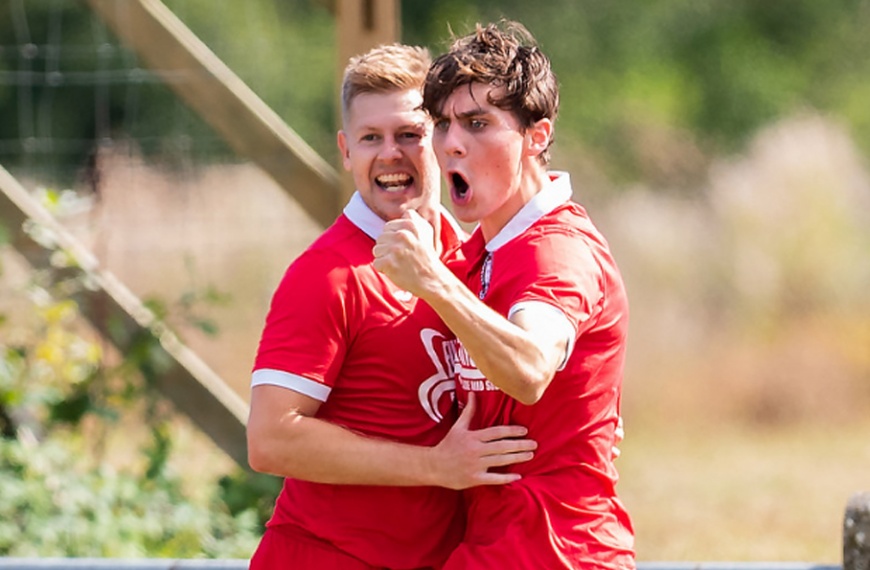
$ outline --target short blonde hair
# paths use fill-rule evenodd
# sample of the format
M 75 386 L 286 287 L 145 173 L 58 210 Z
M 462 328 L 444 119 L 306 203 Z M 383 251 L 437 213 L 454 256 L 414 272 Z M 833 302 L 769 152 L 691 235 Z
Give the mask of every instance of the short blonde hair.
M 422 90 L 431 61 L 427 48 L 397 44 L 380 45 L 361 55 L 352 57 L 345 69 L 342 84 L 342 115 L 346 118 L 350 105 L 355 97 L 363 93 L 385 93 L 402 90 L 417 89 Z

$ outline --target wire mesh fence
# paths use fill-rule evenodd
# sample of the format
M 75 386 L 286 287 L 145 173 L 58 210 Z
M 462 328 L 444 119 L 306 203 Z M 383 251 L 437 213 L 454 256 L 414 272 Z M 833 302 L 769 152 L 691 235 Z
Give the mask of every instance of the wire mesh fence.
M 205 121 L 176 95 L 174 88 L 202 79 L 203 69 L 155 69 L 117 38 L 89 3 L 77 0 L 10 0 L 0 5 L 0 115 L 9 118 L 0 122 L 0 163 L 35 193 L 57 192 L 55 214 L 96 256 L 102 264 L 141 297 L 161 299 L 169 304 L 195 289 L 218 288 L 230 303 L 209 309 L 220 334 L 212 336 L 194 328 L 182 331 L 195 349 L 209 355 L 209 363 L 241 393 L 247 390 L 247 372 L 253 343 L 272 290 L 285 266 L 317 235 L 320 227 L 249 158 L 237 155 Z M 170 0 L 164 5 L 203 42 L 203 46 L 221 60 L 319 152 L 331 161 L 334 131 L 334 69 L 332 42 L 323 42 L 334 24 L 328 10 L 318 3 L 262 1 L 212 4 L 194 0 Z M 130 2 L 109 3 L 114 18 L 123 22 L 131 17 Z

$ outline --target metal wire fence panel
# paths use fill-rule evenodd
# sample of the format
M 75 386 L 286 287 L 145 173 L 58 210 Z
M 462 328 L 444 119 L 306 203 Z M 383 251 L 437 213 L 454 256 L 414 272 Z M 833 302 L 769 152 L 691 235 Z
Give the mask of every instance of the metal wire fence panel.
M 85 3 L 77 0 L 9 0 L 0 6 L 0 115 L 16 118 L 0 125 L 0 164 L 19 166 L 35 176 L 69 183 L 88 169 L 88 158 L 101 149 L 132 141 L 147 156 L 176 164 L 176 168 L 200 162 L 223 162 L 236 160 L 223 142 L 199 117 L 173 95 L 168 86 L 200 80 L 201 69 L 152 70 L 132 51 L 126 47 Z M 171 0 L 165 3 L 226 64 L 322 154 L 332 157 L 334 124 L 334 48 L 331 41 L 332 18 L 326 9 L 307 2 L 280 2 L 265 0 L 215 5 L 197 0 Z M 122 21 L 130 5 L 117 1 L 114 13 Z
M 245 395 L 256 335 L 272 291 L 286 265 L 319 234 L 320 224 L 283 192 L 263 169 L 235 153 L 211 127 L 175 95 L 173 87 L 200 81 L 203 69 L 153 69 L 116 37 L 106 23 L 84 2 L 77 0 L 10 0 L 0 3 L 0 117 L 0 163 L 29 190 L 52 189 L 64 192 L 64 206 L 54 214 L 95 254 L 101 265 L 119 277 L 137 296 L 173 303 L 191 290 L 218 289 L 230 301 L 226 307 L 208 309 L 219 331 L 217 337 L 194 329 L 181 330 L 195 351 L 209 355 L 207 363 Z M 199 39 L 292 128 L 329 162 L 334 151 L 334 70 L 331 15 L 325 7 L 306 1 L 254 0 L 242 3 L 218 3 L 195 0 L 170 0 L 164 3 Z M 122 20 L 132 3 L 116 2 L 117 19 Z

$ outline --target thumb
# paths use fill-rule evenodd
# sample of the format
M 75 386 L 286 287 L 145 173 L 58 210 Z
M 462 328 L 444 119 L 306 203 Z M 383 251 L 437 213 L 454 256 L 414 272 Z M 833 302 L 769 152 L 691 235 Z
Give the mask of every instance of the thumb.
M 476 410 L 476 404 L 475 400 L 476 396 L 474 392 L 467 392 L 467 402 L 455 424 L 461 424 L 459 427 L 468 428 Z
M 423 231 L 431 231 L 433 228 L 431 222 L 414 209 L 409 209 L 404 212 L 403 219 L 406 219 L 412 222 L 415 227 Z

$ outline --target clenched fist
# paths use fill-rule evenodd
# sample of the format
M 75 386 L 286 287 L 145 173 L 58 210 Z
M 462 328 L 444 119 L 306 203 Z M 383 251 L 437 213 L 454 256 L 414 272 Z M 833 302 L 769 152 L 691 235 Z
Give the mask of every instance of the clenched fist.
M 396 286 L 422 298 L 428 287 L 433 286 L 440 270 L 446 270 L 440 260 L 435 247 L 434 231 L 431 225 L 415 211 L 409 210 L 400 218 L 387 222 L 373 249 L 374 260 L 373 266 L 392 280 Z

